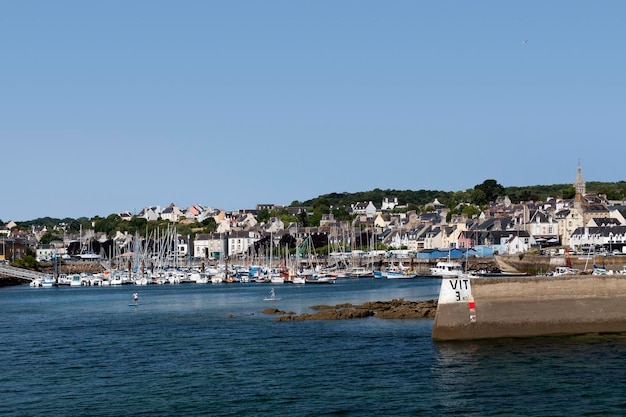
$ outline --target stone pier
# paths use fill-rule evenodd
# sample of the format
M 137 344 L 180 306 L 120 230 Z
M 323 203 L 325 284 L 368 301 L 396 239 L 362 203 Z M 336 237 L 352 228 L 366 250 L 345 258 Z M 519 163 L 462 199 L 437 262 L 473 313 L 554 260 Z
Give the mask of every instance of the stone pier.
M 588 275 L 578 276 L 570 275 L 551 277 L 464 278 L 443 279 L 432 334 L 434 340 L 466 340 L 505 337 L 524 337 L 548 335 L 598 333 L 626 333 L 626 275 Z

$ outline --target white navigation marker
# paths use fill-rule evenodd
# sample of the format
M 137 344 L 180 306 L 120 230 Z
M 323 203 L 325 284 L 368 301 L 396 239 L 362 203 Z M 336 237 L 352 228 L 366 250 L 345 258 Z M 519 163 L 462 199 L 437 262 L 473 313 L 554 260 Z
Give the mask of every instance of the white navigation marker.
M 463 302 L 467 303 L 469 298 L 471 295 L 471 289 L 470 278 L 466 276 L 460 276 L 453 278 L 442 278 L 442 280 L 438 302 L 440 304 L 446 304 Z

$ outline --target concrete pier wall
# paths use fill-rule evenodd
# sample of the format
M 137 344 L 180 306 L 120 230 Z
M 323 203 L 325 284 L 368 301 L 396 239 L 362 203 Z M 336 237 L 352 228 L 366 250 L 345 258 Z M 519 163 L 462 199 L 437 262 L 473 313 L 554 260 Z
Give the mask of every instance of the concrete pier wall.
M 560 334 L 615 333 L 626 332 L 626 275 L 586 275 L 581 276 L 489 278 L 465 278 L 443 279 L 432 334 L 434 340 L 465 340 L 504 337 L 523 337 Z

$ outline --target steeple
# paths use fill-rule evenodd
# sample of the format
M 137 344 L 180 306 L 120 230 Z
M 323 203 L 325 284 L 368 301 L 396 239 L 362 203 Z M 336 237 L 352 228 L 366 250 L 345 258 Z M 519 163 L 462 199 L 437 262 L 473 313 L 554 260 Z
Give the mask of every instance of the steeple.
M 582 196 L 586 195 L 586 184 L 584 180 L 583 179 L 581 170 L 580 159 L 578 162 L 577 174 L 576 179 L 573 185 L 575 189 L 576 194 Z

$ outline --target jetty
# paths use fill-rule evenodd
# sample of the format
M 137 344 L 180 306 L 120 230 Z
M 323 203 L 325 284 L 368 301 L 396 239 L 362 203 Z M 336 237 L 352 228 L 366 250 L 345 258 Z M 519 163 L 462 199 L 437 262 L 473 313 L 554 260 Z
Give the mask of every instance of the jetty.
M 466 340 L 511 337 L 523 337 L 596 333 L 626 333 L 626 275 L 565 275 L 560 276 L 543 276 L 484 278 L 464 276 L 442 280 L 432 333 L 433 340 Z
M 29 282 L 35 280 L 43 280 L 47 274 L 39 272 L 5 265 L 0 265 L 0 278 L 5 278 L 0 282 L 0 286 L 2 286 L 2 281 L 8 285 L 15 285 L 16 283 Z

